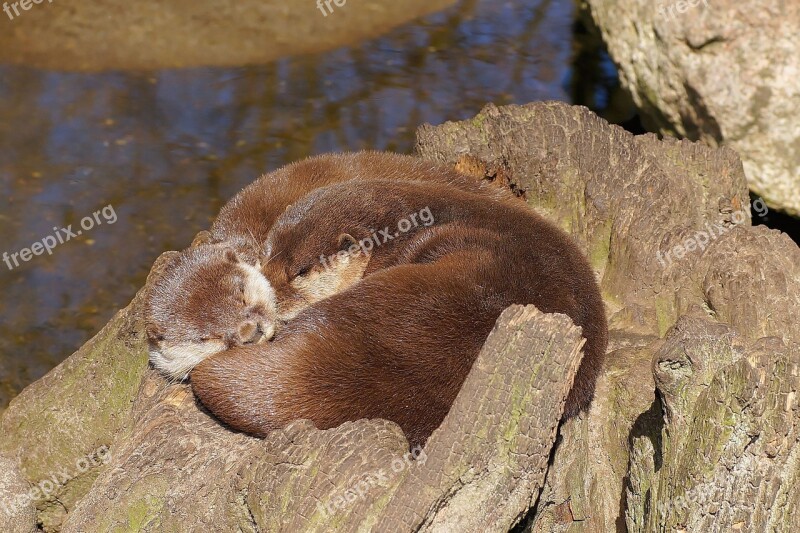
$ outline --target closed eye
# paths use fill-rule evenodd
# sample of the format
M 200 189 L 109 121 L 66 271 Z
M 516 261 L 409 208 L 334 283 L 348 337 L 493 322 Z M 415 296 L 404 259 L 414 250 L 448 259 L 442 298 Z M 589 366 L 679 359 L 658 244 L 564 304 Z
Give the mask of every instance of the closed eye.
M 292 277 L 298 277 L 303 276 L 309 273 L 312 267 L 310 265 L 302 268 L 298 270 L 296 274 Z

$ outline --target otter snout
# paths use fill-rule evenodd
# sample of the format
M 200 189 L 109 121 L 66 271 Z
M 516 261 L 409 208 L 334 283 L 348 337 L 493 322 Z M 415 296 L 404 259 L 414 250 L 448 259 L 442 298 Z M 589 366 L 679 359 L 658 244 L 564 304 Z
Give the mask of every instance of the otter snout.
M 256 343 L 261 336 L 257 322 L 252 321 L 248 321 L 239 325 L 238 332 L 238 340 L 243 344 Z
M 276 330 L 275 324 L 269 321 L 261 322 L 253 320 L 249 320 L 240 324 L 237 330 L 235 338 L 229 343 L 231 346 L 253 344 L 271 340 L 275 336 Z

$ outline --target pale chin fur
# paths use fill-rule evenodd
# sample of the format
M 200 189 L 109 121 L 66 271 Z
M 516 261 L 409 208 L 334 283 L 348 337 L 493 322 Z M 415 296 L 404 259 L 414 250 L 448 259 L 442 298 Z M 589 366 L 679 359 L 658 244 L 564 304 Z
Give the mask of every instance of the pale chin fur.
M 274 320 L 277 304 L 274 289 L 264 275 L 256 268 L 246 263 L 240 263 L 238 267 L 242 268 L 245 274 L 245 301 L 251 306 L 260 304 L 266 309 Z
M 371 256 L 365 253 L 359 253 L 354 256 L 350 254 L 341 259 L 337 258 L 321 269 L 312 270 L 308 275 L 295 278 L 290 284 L 295 291 L 302 296 L 303 305 L 297 305 L 293 307 L 280 309 L 279 318 L 287 321 L 292 319 L 308 306 L 345 290 L 359 281 L 362 277 Z
M 150 360 L 155 368 L 170 378 L 181 381 L 187 378 L 190 371 L 204 360 L 226 349 L 225 344 L 221 341 L 210 341 L 196 344 L 186 343 L 169 346 L 162 346 L 158 349 L 150 348 Z

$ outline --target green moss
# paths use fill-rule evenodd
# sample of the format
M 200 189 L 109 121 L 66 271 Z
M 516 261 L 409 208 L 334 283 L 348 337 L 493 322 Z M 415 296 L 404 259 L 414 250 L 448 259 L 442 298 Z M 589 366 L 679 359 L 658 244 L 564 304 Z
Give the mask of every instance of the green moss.
M 654 309 L 655 310 L 659 337 L 663 337 L 670 327 L 674 325 L 675 321 L 673 303 L 669 298 L 661 294 L 656 296 Z
M 140 495 L 129 503 L 121 502 L 114 508 L 114 513 L 102 517 L 97 525 L 97 531 L 120 533 L 131 533 L 145 531 L 170 531 L 170 527 L 163 527 L 161 522 L 160 511 L 163 507 L 163 502 L 153 495 Z
M 527 395 L 522 391 L 520 386 L 517 383 L 512 390 L 510 406 L 511 410 L 508 417 L 505 421 L 505 427 L 502 433 L 503 440 L 501 444 L 505 447 L 510 445 L 515 441 L 519 434 L 520 421 L 525 408 L 524 402 Z
M 369 511 L 363 521 L 359 524 L 358 531 L 363 532 L 368 532 L 373 531 L 382 512 L 387 506 L 405 478 L 407 470 L 404 470 L 393 482 L 392 486 L 378 497 L 374 499 Z
M 0 426 L 0 450 L 12 456 L 22 447 L 31 452 L 23 455 L 22 470 L 31 481 L 47 478 L 53 473 L 73 467 L 76 460 L 96 450 L 100 445 L 113 442 L 124 425 L 148 363 L 148 354 L 143 342 L 138 343 L 133 350 L 121 339 L 123 332 L 131 327 L 124 310 L 79 351 L 46 376 L 26 389 L 4 414 Z
M 590 263 L 594 270 L 600 272 L 604 271 L 609 261 L 611 240 L 611 232 L 613 221 L 607 218 L 602 227 L 595 231 L 590 242 L 589 257 Z
M 475 127 L 479 129 L 482 129 L 485 122 L 487 118 L 485 114 L 483 113 L 479 113 L 471 120 L 471 124 Z
M 117 528 L 116 530 L 121 532 L 125 531 L 138 532 L 145 530 L 150 526 L 158 527 L 158 513 L 154 510 L 160 506 L 157 498 L 150 496 L 146 496 L 130 506 L 127 513 L 127 528 Z

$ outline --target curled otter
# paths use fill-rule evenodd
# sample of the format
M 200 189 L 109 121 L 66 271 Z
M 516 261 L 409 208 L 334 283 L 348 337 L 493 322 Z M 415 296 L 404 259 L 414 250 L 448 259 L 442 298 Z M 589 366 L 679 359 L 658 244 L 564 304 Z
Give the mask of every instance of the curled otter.
M 199 400 L 222 421 L 235 429 L 262 436 L 297 419 L 307 418 L 323 429 L 361 418 L 384 418 L 399 423 L 412 445 L 424 443 L 447 413 L 484 342 L 501 312 L 511 304 L 532 304 L 544 312 L 564 313 L 580 326 L 586 340 L 584 355 L 565 407 L 564 417 L 574 416 L 589 405 L 607 345 L 607 324 L 599 288 L 586 258 L 568 235 L 517 201 L 493 200 L 438 184 L 397 183 L 377 180 L 363 183 L 347 182 L 319 188 L 291 206 L 275 223 L 266 240 L 262 271 L 275 291 L 279 312 L 293 316 L 270 343 L 236 347 L 202 361 L 191 373 L 192 388 Z M 319 258 L 339 254 L 368 236 L 374 228 L 394 227 L 399 219 L 428 208 L 436 224 L 399 234 L 371 249 L 344 253 L 332 276 L 342 282 L 339 291 L 315 302 L 307 287 L 332 272 Z
M 342 290 L 357 280 L 360 274 L 353 270 L 359 262 L 334 261 L 321 277 L 313 274 L 298 280 L 303 298 L 284 305 L 285 314 L 277 318 L 273 296 L 250 298 L 261 301 L 264 316 L 249 316 L 237 307 L 242 303 L 225 289 L 246 270 L 253 286 L 261 286 L 260 292 L 267 294 L 269 290 L 246 265 L 259 269 L 258 260 L 272 226 L 287 208 L 315 189 L 346 181 L 365 183 L 375 179 L 417 183 L 434 182 L 493 198 L 514 197 L 508 191 L 481 179 L 410 156 L 383 152 L 364 151 L 355 153 L 323 154 L 292 163 L 262 176 L 242 190 L 223 207 L 208 234 L 206 244 L 215 244 L 217 248 L 190 249 L 182 253 L 176 264 L 166 272 L 150 294 L 147 305 L 148 336 L 153 366 L 172 379 L 183 379 L 188 371 L 205 358 L 228 347 L 245 344 L 254 319 L 262 339 L 267 338 L 281 320 L 291 318 L 303 307 Z M 233 267 L 220 251 L 227 249 L 234 250 L 240 266 Z
M 195 365 L 211 355 L 233 347 L 256 343 L 271 339 L 276 332 L 277 318 L 275 294 L 270 284 L 256 267 L 240 260 L 235 251 L 223 245 L 205 244 L 185 251 L 175 257 L 153 283 L 145 299 L 145 327 L 150 349 L 150 359 L 154 366 L 168 377 L 179 380 L 184 379 Z

